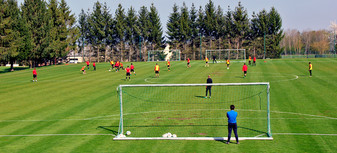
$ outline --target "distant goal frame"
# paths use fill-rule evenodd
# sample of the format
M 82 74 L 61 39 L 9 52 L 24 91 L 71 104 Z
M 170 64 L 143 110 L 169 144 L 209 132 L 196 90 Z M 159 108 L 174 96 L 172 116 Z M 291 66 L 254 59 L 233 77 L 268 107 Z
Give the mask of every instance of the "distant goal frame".
M 123 125 L 123 95 L 122 93 L 123 87 L 147 87 L 151 86 L 156 87 L 179 86 L 207 86 L 211 84 L 129 84 L 127 85 L 119 85 L 117 88 L 119 97 L 120 107 L 120 119 L 118 133 L 113 139 L 114 140 L 192 140 L 213 141 L 223 141 L 227 140 L 227 137 L 129 137 L 121 136 L 120 133 L 124 134 Z M 270 83 L 268 82 L 253 82 L 251 83 L 215 83 L 211 85 L 214 86 L 222 86 L 226 85 L 230 86 L 251 85 L 266 85 L 267 87 L 267 133 L 266 133 L 268 137 L 262 137 L 258 136 L 252 137 L 239 137 L 239 140 L 273 140 L 271 129 L 270 114 Z M 232 133 L 232 135 L 231 139 L 233 140 L 234 133 Z
M 221 55 L 221 51 L 227 51 L 225 52 L 236 51 L 241 51 L 245 52 L 243 54 L 243 59 L 240 59 L 240 58 L 236 60 L 242 60 L 242 62 L 246 62 L 246 49 L 209 49 L 205 50 L 205 56 L 209 58 L 211 61 L 212 57 L 208 57 L 207 54 L 208 56 L 208 52 L 219 52 L 218 58 L 215 60 L 224 61 L 227 59 L 220 59 Z M 229 58 L 229 60 L 235 60 L 237 59 Z

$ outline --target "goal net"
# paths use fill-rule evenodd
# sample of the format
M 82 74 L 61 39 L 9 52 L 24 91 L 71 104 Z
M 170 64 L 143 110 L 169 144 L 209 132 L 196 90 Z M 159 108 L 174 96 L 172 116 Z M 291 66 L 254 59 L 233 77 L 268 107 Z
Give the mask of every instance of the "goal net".
M 227 59 L 231 60 L 232 61 L 246 62 L 246 50 L 244 49 L 221 49 L 219 50 L 206 50 L 206 55 L 211 61 L 209 62 L 213 62 L 212 61 L 214 57 L 217 61 L 218 62 L 223 62 Z
M 168 61 L 166 60 L 175 61 L 180 61 L 180 54 L 181 54 L 180 50 L 149 50 L 148 53 L 148 61 Z
M 163 139 L 176 140 L 227 140 L 228 128 L 228 124 L 226 114 L 230 109 L 230 105 L 235 105 L 235 109 L 238 113 L 237 122 L 239 139 L 242 140 L 250 139 L 257 140 L 261 139 L 266 140 L 272 140 L 272 135 L 270 127 L 269 94 L 269 83 L 219 83 L 217 84 L 159 84 L 137 85 L 120 85 L 118 89 L 120 102 L 120 120 L 118 134 L 113 140 L 159 140 Z M 211 98 L 205 98 L 206 90 L 206 86 L 211 86 Z M 127 135 L 128 130 L 131 134 Z

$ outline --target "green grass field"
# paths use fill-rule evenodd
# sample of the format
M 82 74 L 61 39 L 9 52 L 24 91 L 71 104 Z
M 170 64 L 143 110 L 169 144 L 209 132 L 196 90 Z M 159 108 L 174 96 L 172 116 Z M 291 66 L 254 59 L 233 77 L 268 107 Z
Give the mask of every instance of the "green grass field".
M 164 62 L 158 63 L 161 67 L 160 78 L 153 78 L 154 62 L 134 63 L 137 75 L 132 75 L 132 81 L 125 81 L 125 72 L 109 72 L 110 65 L 106 63 L 97 63 L 97 71 L 88 70 L 85 76 L 79 71 L 84 64 L 52 66 L 37 68 L 38 76 L 38 82 L 32 82 L 32 68 L 14 72 L 7 72 L 6 68 L 0 67 L 0 152 L 119 152 L 225 152 L 229 151 L 240 152 L 335 152 L 337 148 L 337 59 L 309 59 L 313 64 L 313 77 L 308 77 L 308 59 L 285 59 L 281 60 L 259 60 L 256 67 L 248 67 L 248 78 L 242 78 L 242 63 L 232 62 L 230 70 L 226 70 L 225 64 L 210 64 L 209 68 L 204 68 L 204 61 L 192 61 L 191 68 L 186 69 L 186 62 L 171 62 L 171 72 L 167 71 Z M 270 141 L 247 140 L 238 145 L 234 144 L 226 144 L 220 141 L 183 141 L 161 140 L 137 141 L 116 141 L 112 140 L 117 133 L 119 124 L 119 102 L 116 89 L 119 84 L 187 83 L 205 83 L 208 75 L 211 75 L 214 83 L 257 82 L 270 82 L 271 88 L 271 128 L 274 140 Z M 238 123 L 245 121 L 238 119 Z M 131 63 L 123 63 L 128 66 Z M 223 136 L 227 135 L 226 131 Z

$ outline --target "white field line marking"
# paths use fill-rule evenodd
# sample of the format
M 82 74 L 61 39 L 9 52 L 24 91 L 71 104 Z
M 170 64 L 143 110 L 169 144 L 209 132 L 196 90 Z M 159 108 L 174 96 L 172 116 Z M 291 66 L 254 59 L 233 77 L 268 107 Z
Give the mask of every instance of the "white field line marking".
M 268 82 L 276 82 L 289 81 L 295 80 L 299 78 L 299 76 L 295 75 L 293 75 L 295 78 L 285 80 L 281 80 L 271 81 Z
M 114 120 L 119 118 L 103 119 L 101 118 L 107 118 L 116 116 L 120 116 L 120 114 L 113 114 L 115 115 L 98 116 L 89 118 L 79 119 L 61 119 L 41 120 L 0 120 L 0 122 L 39 122 L 58 121 L 76 121 L 95 120 Z M 288 114 L 305 116 L 316 117 L 314 118 L 271 118 L 272 120 L 275 119 L 328 119 L 337 120 L 337 118 L 324 116 L 315 115 L 299 113 L 290 112 L 272 111 L 271 112 L 271 113 L 275 113 Z M 194 110 L 176 110 L 156 111 L 142 112 L 132 113 L 128 113 L 124 114 L 125 116 L 130 115 L 144 114 L 157 113 L 171 112 L 188 111 L 210 111 L 214 110 L 225 111 L 224 109 L 196 109 Z M 243 111 L 248 111 L 263 112 L 267 112 L 264 110 L 260 110 L 238 109 L 236 110 Z M 260 118 L 240 118 L 243 119 L 258 119 Z M 260 119 L 265 119 L 266 118 L 262 118 Z
M 337 134 L 325 134 L 311 133 L 271 133 L 274 135 L 303 135 L 318 136 L 337 136 Z
M 113 134 L 29 134 L 27 135 L 0 135 L 0 137 L 36 137 L 51 136 L 117 136 Z
M 258 137 L 266 135 L 267 134 L 261 134 L 256 136 L 254 137 Z
M 146 82 L 152 83 L 156 83 L 157 82 L 152 82 L 147 80 L 152 78 L 147 78 L 143 80 Z
M 44 122 L 61 121 L 89 121 L 93 120 L 100 121 L 107 121 L 120 120 L 120 118 L 115 118 L 97 119 L 93 118 L 91 119 L 62 119 L 56 120 L 58 119 L 52 120 L 0 120 L 0 122 Z M 271 118 L 271 120 L 330 120 L 327 118 Z M 206 120 L 226 120 L 226 118 L 191 118 L 187 120 L 197 120 L 201 119 Z M 251 118 L 248 117 L 244 118 L 237 118 L 240 120 L 266 120 L 266 118 Z M 136 119 L 127 119 L 130 120 L 151 120 L 155 118 L 138 118 Z M 161 119 L 157 119 L 157 120 L 166 119 L 168 118 L 159 118 Z M 106 115 L 105 117 L 107 117 Z M 187 116 L 186 118 L 188 118 Z
M 337 118 L 324 116 L 315 115 L 307 114 L 298 113 L 288 112 L 275 111 L 271 111 L 271 112 L 276 113 L 286 114 L 301 115 L 305 116 L 318 117 L 330 119 L 337 120 Z
M 282 62 L 286 61 L 286 62 L 290 61 L 288 62 L 296 62 L 308 64 L 306 63 L 310 61 L 310 60 L 305 61 L 303 60 L 304 61 L 290 60 L 286 60 L 290 58 L 284 58 L 281 60 L 270 60 L 266 62 Z M 336 60 L 330 60 L 328 61 L 314 61 L 314 63 L 320 63 L 333 62 L 337 62 Z M 308 58 L 311 59 L 315 59 L 313 58 Z M 330 58 L 326 58 L 324 59 L 328 59 Z
M 300 77 L 298 75 L 290 74 L 285 74 L 288 75 L 295 77 L 293 78 L 281 80 L 272 80 L 268 82 L 278 82 L 289 81 L 296 80 Z M 146 82 L 151 83 L 159 83 L 157 82 L 153 82 L 148 80 L 150 79 L 150 80 L 153 78 L 147 78 L 143 80 Z M 276 78 L 280 78 L 287 77 L 289 76 L 279 76 L 281 75 L 274 76 L 270 75 L 270 77 Z M 267 74 L 280 74 L 278 73 L 264 73 Z M 251 72 L 257 74 L 261 73 L 263 72 Z M 249 76 L 252 77 L 261 77 L 259 76 Z M 201 78 L 199 77 L 191 77 L 194 78 Z M 218 73 L 220 72 L 215 72 Z M 190 76 L 189 78 L 191 78 Z
M 111 117 L 114 116 L 120 116 L 120 114 L 117 114 L 113 115 L 101 116 L 89 118 L 79 119 L 58 119 L 42 120 L 0 120 L 0 122 L 43 122 L 58 121 L 78 121 L 89 120 L 93 120 L 97 118 Z M 103 120 L 102 118 L 101 120 Z

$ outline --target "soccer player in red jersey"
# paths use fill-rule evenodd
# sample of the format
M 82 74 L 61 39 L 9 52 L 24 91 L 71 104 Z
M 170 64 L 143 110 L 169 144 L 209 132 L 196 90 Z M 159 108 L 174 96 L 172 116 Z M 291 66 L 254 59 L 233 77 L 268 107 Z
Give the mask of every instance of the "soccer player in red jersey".
M 244 71 L 244 79 L 246 77 L 248 68 L 245 62 L 242 68 L 243 73 Z
M 188 57 L 187 62 L 187 68 L 191 67 L 190 64 L 190 59 Z
M 94 61 L 93 63 L 94 71 L 96 71 L 96 65 Z
M 256 57 L 254 57 L 253 60 L 253 66 L 256 66 Z
M 33 82 L 37 82 L 37 75 L 36 68 L 34 68 L 33 73 Z
M 131 63 L 130 70 L 131 68 L 131 72 L 133 72 L 136 76 L 133 63 Z
M 88 61 L 86 61 L 87 67 L 89 71 L 89 68 L 90 62 Z
M 131 71 L 128 65 L 126 69 L 125 68 L 126 72 L 126 81 L 128 76 L 130 81 L 130 71 Z
M 118 60 L 115 65 L 116 71 L 117 73 L 119 70 L 120 62 Z

